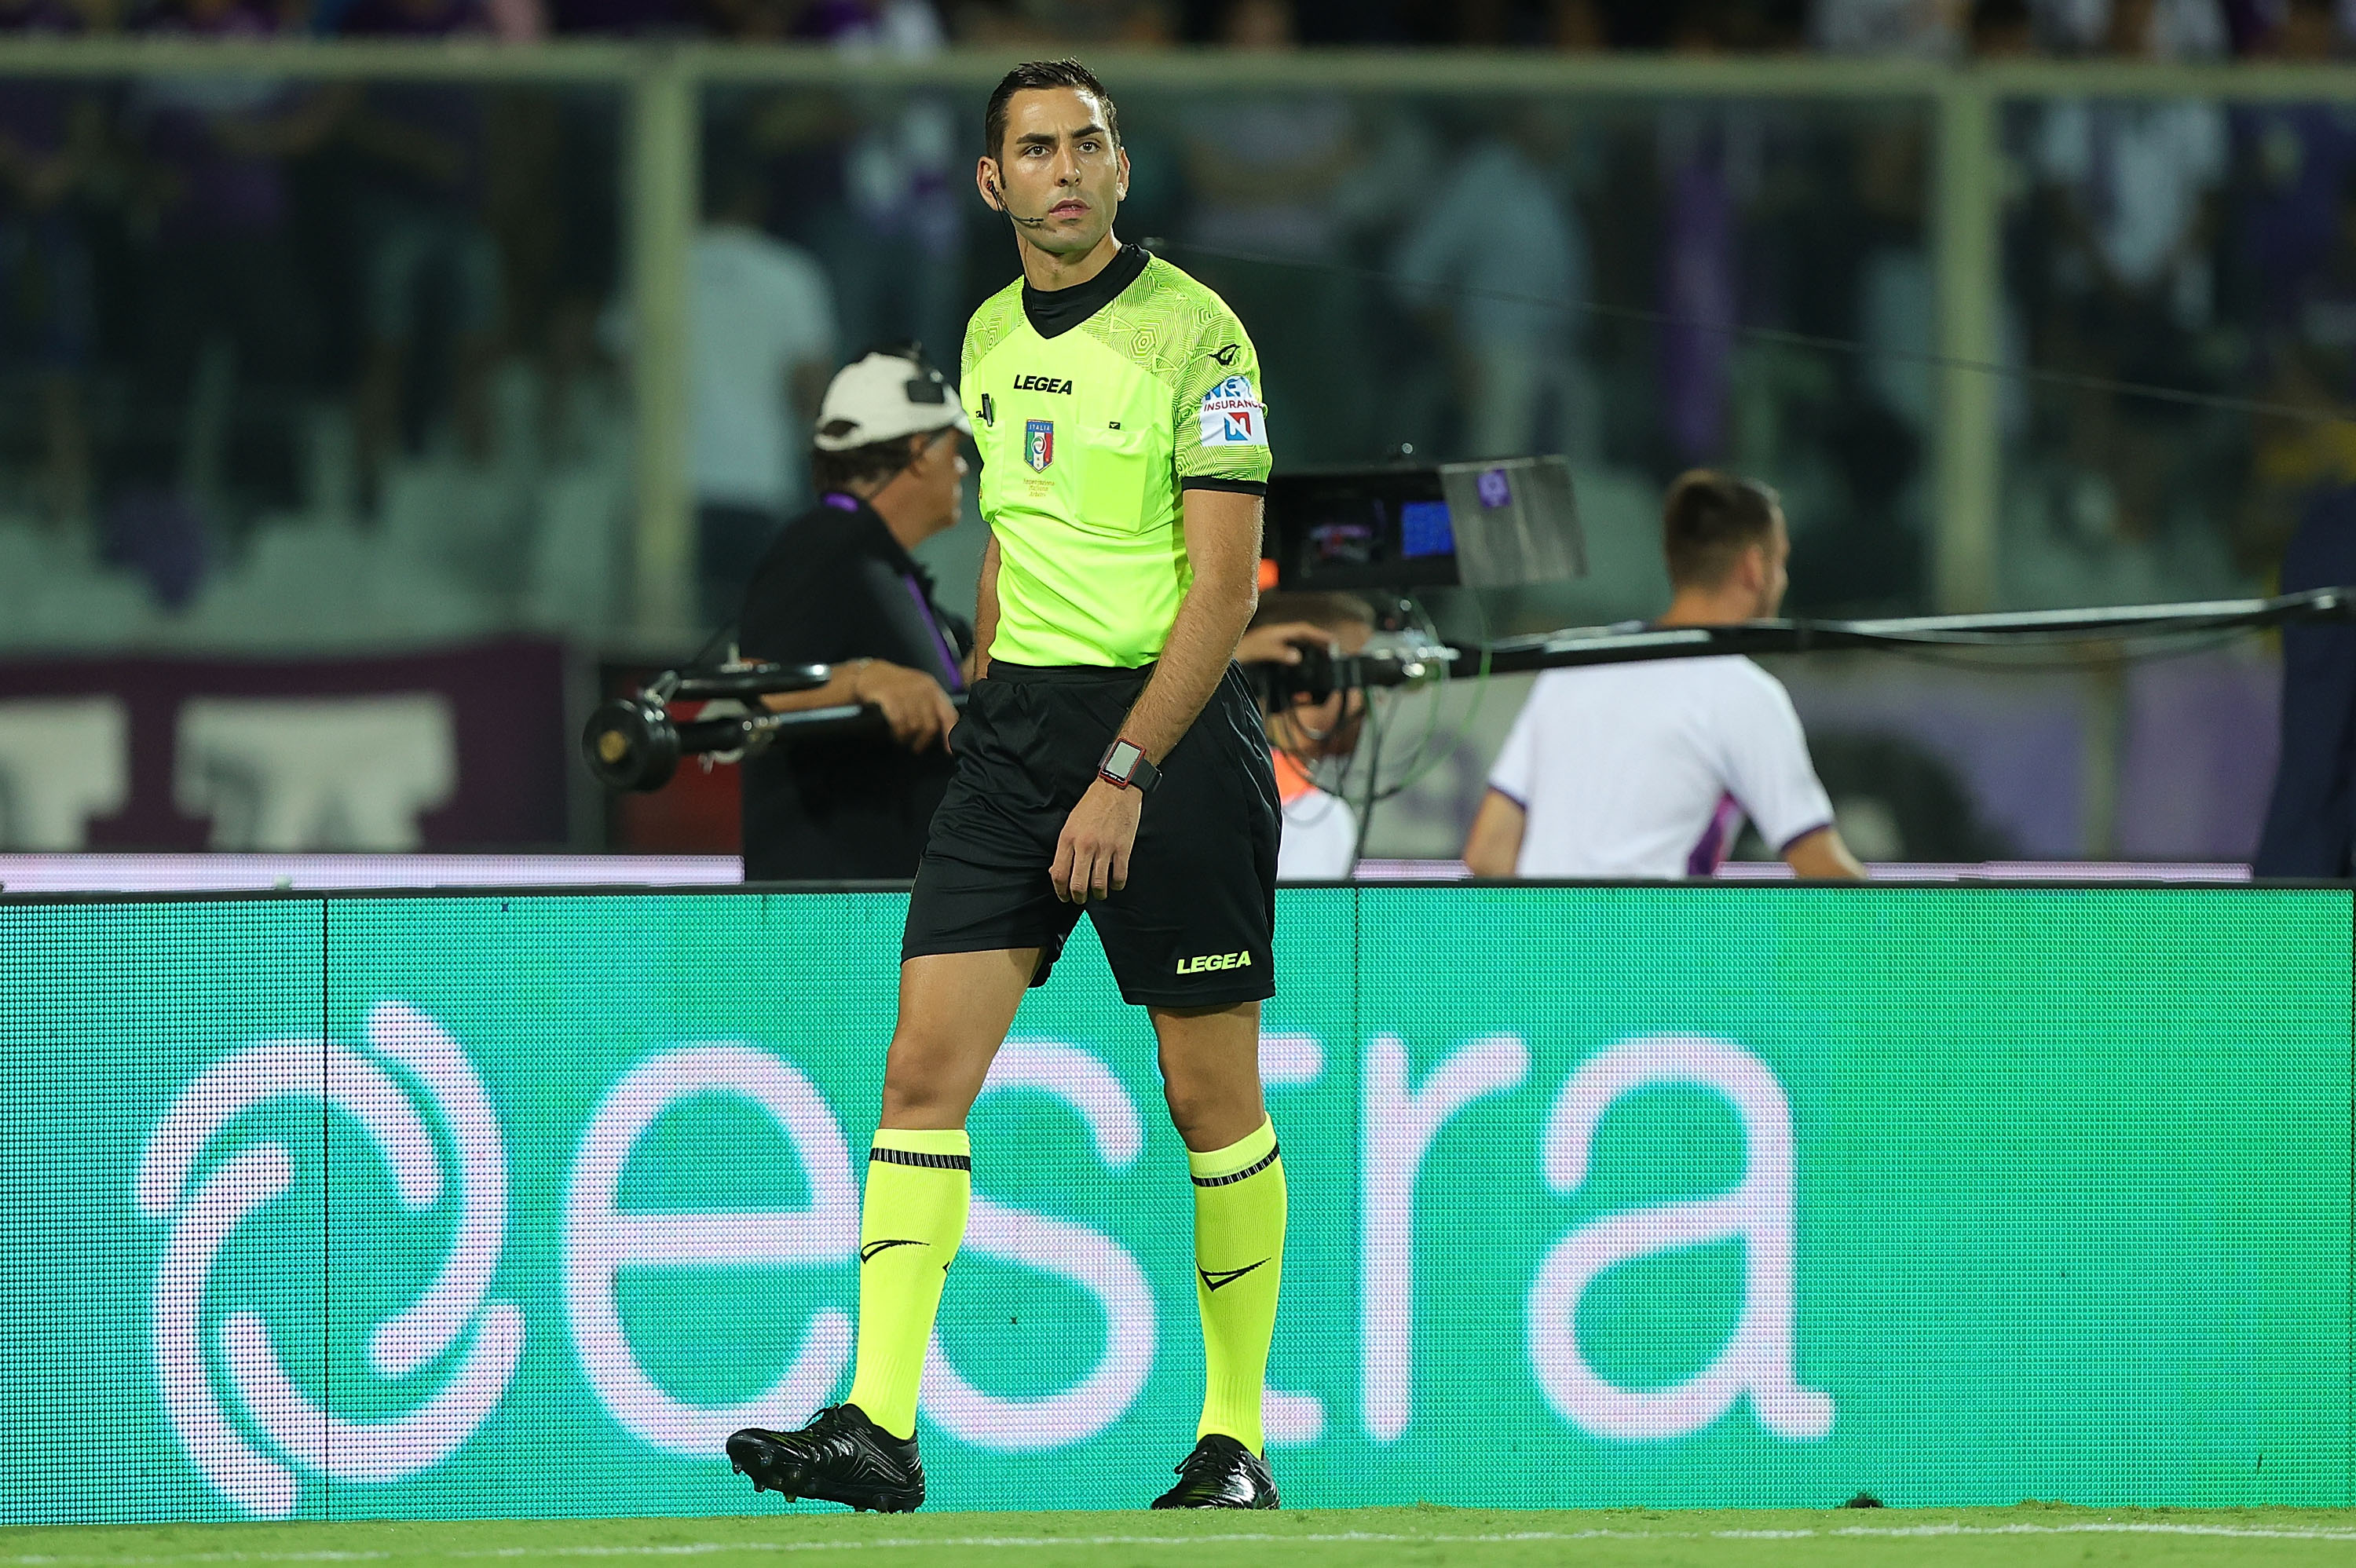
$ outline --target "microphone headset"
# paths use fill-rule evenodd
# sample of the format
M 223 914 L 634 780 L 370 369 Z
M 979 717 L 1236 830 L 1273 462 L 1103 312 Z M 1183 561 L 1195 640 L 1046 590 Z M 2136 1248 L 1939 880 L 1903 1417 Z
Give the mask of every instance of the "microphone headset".
M 988 181 L 988 192 L 994 208 L 1015 223 L 1035 228 L 1045 226 L 1049 219 L 1046 216 L 1029 218 L 1012 212 L 994 175 Z
M 1007 202 L 994 175 L 989 181 L 988 189 L 993 207 L 1013 222 L 1033 227 L 1044 227 L 1048 220 L 1046 217 L 1026 218 L 1013 213 Z

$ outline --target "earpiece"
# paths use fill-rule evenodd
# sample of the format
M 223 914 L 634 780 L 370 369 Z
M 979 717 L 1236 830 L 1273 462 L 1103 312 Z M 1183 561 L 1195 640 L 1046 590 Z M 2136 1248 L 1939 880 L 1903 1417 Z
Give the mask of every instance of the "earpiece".
M 1044 226 L 1048 220 L 1046 217 L 1030 218 L 1013 214 L 995 177 L 991 177 L 987 186 L 988 197 L 994 209 L 1008 217 L 1012 222 L 1035 228 Z M 1119 192 L 1119 199 L 1126 199 L 1126 189 Z

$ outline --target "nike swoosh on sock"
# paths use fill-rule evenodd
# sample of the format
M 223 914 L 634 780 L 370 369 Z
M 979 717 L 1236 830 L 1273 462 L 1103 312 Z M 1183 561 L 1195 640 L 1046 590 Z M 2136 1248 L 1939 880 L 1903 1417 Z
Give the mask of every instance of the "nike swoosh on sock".
M 1263 1265 L 1269 1260 L 1262 1259 L 1256 1263 L 1237 1269 L 1214 1272 L 1197 1268 L 1206 1288 L 1212 1291 L 1215 1291 Z

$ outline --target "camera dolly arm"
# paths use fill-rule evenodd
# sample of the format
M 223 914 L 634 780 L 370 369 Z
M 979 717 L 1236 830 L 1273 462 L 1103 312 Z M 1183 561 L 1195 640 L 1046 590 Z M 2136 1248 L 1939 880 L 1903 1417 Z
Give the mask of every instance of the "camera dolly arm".
M 881 733 L 887 728 L 881 710 L 870 705 L 847 704 L 787 712 L 756 711 L 681 720 L 671 717 L 672 701 L 756 701 L 759 697 L 818 689 L 832 677 L 832 667 L 819 665 L 745 664 L 702 670 L 662 672 L 634 696 L 607 700 L 594 711 L 580 740 L 583 758 L 592 774 L 609 790 L 645 793 L 659 790 L 671 778 L 683 756 L 711 756 L 733 761 L 729 754 L 759 752 L 787 734 L 798 741 Z M 961 693 L 950 700 L 962 707 Z

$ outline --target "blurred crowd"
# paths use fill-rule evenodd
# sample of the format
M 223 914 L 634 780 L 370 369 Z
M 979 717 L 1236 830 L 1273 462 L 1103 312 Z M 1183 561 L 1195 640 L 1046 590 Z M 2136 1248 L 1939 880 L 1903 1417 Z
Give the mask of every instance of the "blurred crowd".
M 1301 0 L 1290 7 L 1298 41 L 1314 45 L 1548 47 L 1569 49 L 1803 50 L 1956 58 L 1987 48 L 2072 56 L 2124 52 L 2213 56 L 2287 53 L 2313 48 L 2311 10 L 2339 13 L 2332 32 L 2356 22 L 2356 5 L 2335 0 L 2315 8 L 2289 0 L 2160 0 L 2151 37 L 2123 41 L 2115 25 L 2121 0 Z M 1218 44 L 1226 30 L 1221 0 L 11 0 L 0 9 L 0 28 L 59 31 L 181 31 L 246 36 L 291 33 L 356 37 L 478 33 L 519 41 L 562 35 L 1069 46 Z
M 1558 450 L 1644 503 L 1670 473 L 1718 462 L 1772 478 L 1785 493 L 1809 609 L 1919 605 L 1925 589 L 1933 272 L 1925 210 L 1931 125 L 1921 106 L 1237 92 L 1120 94 L 1137 176 L 1122 232 L 1162 237 L 1253 325 L 1290 462 Z M 282 80 L 243 75 L 10 79 L 0 69 L 0 531 L 66 526 L 168 606 L 187 603 L 262 517 L 375 517 L 389 475 L 422 454 L 484 473 L 528 447 L 543 467 L 623 432 L 629 317 L 621 257 L 622 100 L 612 88 Z M 2331 59 L 2349 43 L 2356 0 L 0 0 L 0 28 L 24 34 L 131 30 L 211 37 L 713 36 L 921 53 L 968 41 L 1036 50 L 1194 41 L 1253 51 L 1323 43 L 1965 56 Z M 2334 105 L 2021 101 L 2007 107 L 2006 354 L 2064 372 L 2337 409 L 2356 395 L 2356 117 Z M 693 259 L 698 492 L 717 603 L 747 541 L 805 496 L 800 453 L 814 389 L 850 353 L 913 337 L 953 367 L 965 314 L 1009 276 L 1012 254 L 970 197 L 975 109 L 954 93 L 789 91 L 745 83 L 703 92 L 703 225 Z M 2213 592 L 2264 572 L 2301 515 L 2356 485 L 2350 426 L 2017 384 L 2008 392 L 2008 518 L 2032 534 L 2022 598 Z M 1728 330 L 1740 325 L 1850 342 L 1834 354 Z M 2104 562 L 2131 560 L 2166 582 L 2099 581 Z M 1612 301 L 1617 315 L 1530 303 Z

